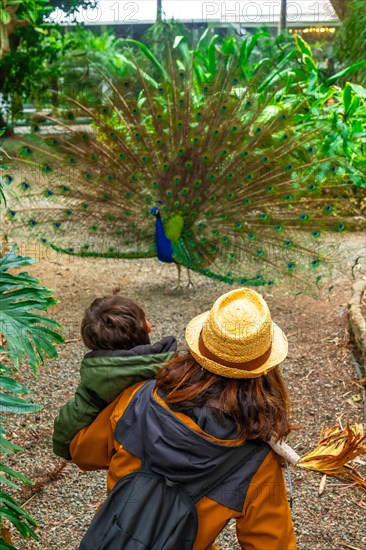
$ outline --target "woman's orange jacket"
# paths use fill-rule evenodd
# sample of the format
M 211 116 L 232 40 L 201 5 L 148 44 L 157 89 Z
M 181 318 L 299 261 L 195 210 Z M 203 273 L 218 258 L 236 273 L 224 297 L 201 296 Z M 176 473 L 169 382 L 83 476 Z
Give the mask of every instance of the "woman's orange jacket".
M 258 468 L 245 479 L 236 484 L 237 494 L 233 495 L 234 499 L 243 494 L 238 489 L 245 487 L 244 503 L 234 509 L 222 503 L 229 501 L 231 497 L 228 491 L 216 500 L 208 496 L 201 499 L 196 505 L 198 517 L 198 532 L 193 550 L 213 550 L 217 548 L 213 543 L 230 519 L 235 519 L 237 536 L 240 546 L 246 550 L 296 550 L 296 545 L 292 522 L 282 473 L 278 457 L 273 451 L 267 449 L 265 456 Z M 115 439 L 117 431 L 116 426 L 132 415 L 131 410 L 139 400 L 146 382 L 142 382 L 126 389 L 116 400 L 103 410 L 91 425 L 81 430 L 74 438 L 70 446 L 71 460 L 83 470 L 93 470 L 108 469 L 107 486 L 109 492 L 120 478 L 140 468 L 141 464 L 140 458 L 127 450 L 123 444 Z M 177 425 L 192 436 L 192 456 L 187 458 L 193 461 L 197 458 L 197 446 L 193 442 L 197 438 L 206 445 L 210 445 L 214 448 L 230 448 L 234 445 L 241 444 L 244 440 L 230 439 L 218 439 L 202 430 L 189 416 L 171 410 L 153 387 L 149 407 L 154 413 L 154 423 L 161 414 L 164 426 L 153 443 L 152 455 L 157 457 L 156 468 L 166 465 L 161 459 L 167 456 L 166 449 L 160 458 L 158 448 L 162 439 L 170 436 L 166 420 L 170 418 Z M 183 443 L 177 439 L 168 443 L 174 453 Z M 150 433 L 157 431 L 149 429 L 140 443 L 145 445 Z M 190 466 L 186 465 L 181 473 L 182 481 Z M 136 438 L 136 428 L 130 430 L 130 436 Z M 169 466 L 165 475 L 170 475 Z

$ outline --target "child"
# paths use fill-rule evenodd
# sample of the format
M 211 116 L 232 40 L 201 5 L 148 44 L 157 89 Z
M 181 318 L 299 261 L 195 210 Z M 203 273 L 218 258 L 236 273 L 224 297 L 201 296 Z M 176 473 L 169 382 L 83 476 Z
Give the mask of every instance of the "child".
M 142 308 L 130 299 L 115 294 L 96 299 L 86 311 L 81 326 L 81 336 L 86 347 L 91 350 L 84 356 L 80 370 L 81 381 L 76 391 L 74 398 L 64 405 L 54 423 L 53 450 L 56 455 L 70 460 L 69 445 L 74 436 L 83 428 L 92 423 L 102 409 L 112 402 L 124 389 L 138 382 L 153 378 L 160 369 L 175 353 L 177 346 L 176 339 L 172 336 L 167 336 L 154 344 L 150 343 L 149 335 L 151 328 Z

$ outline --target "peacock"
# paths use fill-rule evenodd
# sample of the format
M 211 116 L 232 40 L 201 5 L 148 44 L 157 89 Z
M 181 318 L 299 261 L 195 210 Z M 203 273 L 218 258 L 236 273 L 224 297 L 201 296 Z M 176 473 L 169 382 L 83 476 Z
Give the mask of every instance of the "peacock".
M 179 274 L 182 266 L 211 278 L 247 285 L 272 285 L 287 278 L 305 284 L 318 284 L 335 258 L 323 233 L 330 231 L 340 234 L 345 230 L 350 213 L 344 169 L 322 152 L 317 128 L 311 124 L 308 105 L 298 99 L 279 75 L 270 82 L 266 64 L 250 80 L 234 55 L 216 56 L 214 71 L 208 71 L 204 61 L 180 39 L 166 46 L 155 56 L 144 44 L 129 40 L 129 51 L 117 54 L 114 65 L 92 65 L 99 76 L 99 89 L 92 94 L 69 94 L 56 111 L 35 115 L 32 134 L 15 140 L 7 148 L 13 160 L 6 178 L 11 193 L 9 213 L 11 238 L 35 238 L 59 251 L 85 257 L 136 258 L 158 257 L 162 262 L 176 263 Z

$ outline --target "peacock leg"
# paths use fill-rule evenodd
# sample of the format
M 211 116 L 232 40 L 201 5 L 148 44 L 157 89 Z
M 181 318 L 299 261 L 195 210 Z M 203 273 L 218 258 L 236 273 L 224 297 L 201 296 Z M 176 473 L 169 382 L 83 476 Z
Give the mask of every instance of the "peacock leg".
M 187 288 L 195 287 L 194 286 L 194 284 L 191 279 L 190 272 L 189 268 L 185 268 L 187 269 L 188 281 Z
M 173 288 L 176 289 L 181 289 L 181 267 L 180 265 L 176 263 L 175 265 L 176 265 L 178 273 L 178 282 L 176 287 Z

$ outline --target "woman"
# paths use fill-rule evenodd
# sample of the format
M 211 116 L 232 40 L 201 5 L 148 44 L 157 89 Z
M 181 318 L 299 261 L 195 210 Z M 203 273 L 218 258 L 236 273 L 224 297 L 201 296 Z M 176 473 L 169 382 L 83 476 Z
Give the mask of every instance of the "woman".
M 80 431 L 71 443 L 70 450 L 73 462 L 85 470 L 108 469 L 108 490 L 110 491 L 119 479 L 141 467 L 142 461 L 147 459 L 152 470 L 174 482 L 187 485 L 201 473 L 213 472 L 224 463 L 234 446 L 242 445 L 246 439 L 257 440 L 257 452 L 238 469 L 229 474 L 225 481 L 197 502 L 198 529 L 194 550 L 215 549 L 213 542 L 231 518 L 235 519 L 238 543 L 247 550 L 295 550 L 296 544 L 279 459 L 266 442 L 273 436 L 277 440 L 285 437 L 290 431 L 288 415 L 289 407 L 287 392 L 277 367 L 287 356 L 287 339 L 279 327 L 272 322 L 268 306 L 260 295 L 251 289 L 243 288 L 221 295 L 210 310 L 191 320 L 186 329 L 187 353 L 168 362 L 159 373 L 156 381 L 143 382 L 126 389 L 90 426 Z

